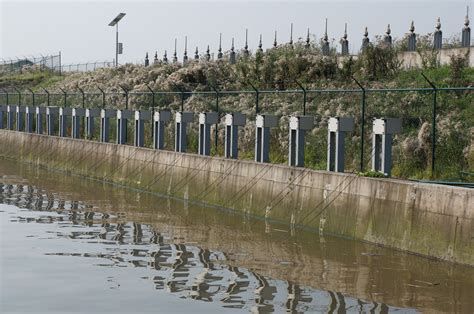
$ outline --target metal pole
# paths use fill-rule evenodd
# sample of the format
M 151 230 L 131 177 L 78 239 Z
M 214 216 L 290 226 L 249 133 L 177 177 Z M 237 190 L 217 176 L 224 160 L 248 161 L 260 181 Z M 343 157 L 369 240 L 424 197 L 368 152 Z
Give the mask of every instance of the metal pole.
M 50 104 L 50 95 L 49 91 L 44 88 L 42 88 L 43 90 L 47 95 L 47 105 L 49 108 Z
M 116 28 L 116 60 L 115 58 L 116 62 L 116 67 L 118 67 L 118 23 L 117 21 Z
M 153 88 L 152 90 L 148 84 L 146 86 L 149 91 L 151 92 L 152 96 L 152 104 L 153 110 L 154 112 L 155 104 L 155 91 L 154 93 Z
M 26 88 L 31 92 L 32 96 L 32 105 L 34 108 L 35 104 L 35 94 L 33 90 L 30 88 Z
M 18 97 L 18 106 L 21 106 L 21 91 L 15 87 L 12 87 L 17 91 Z
M 82 88 L 78 87 L 78 88 L 82 95 L 82 108 L 85 108 L 85 94 Z
M 260 110 L 259 109 L 259 91 L 252 83 L 248 82 L 247 82 L 254 90 L 256 94 L 256 114 L 258 114 Z
M 124 91 L 126 99 L 126 104 L 125 109 L 128 109 L 128 90 L 126 89 L 122 86 L 119 87 Z
M 353 77 L 352 78 L 356 83 L 358 85 L 362 92 L 361 109 L 361 139 L 360 160 L 360 172 L 364 172 L 364 144 L 365 138 L 364 140 L 365 130 L 365 119 L 366 91 L 364 87 Z
M 307 94 L 306 89 L 296 80 L 295 79 L 296 84 L 302 89 L 303 93 L 303 115 L 306 115 L 306 108 Z
M 104 91 L 99 87 L 97 88 L 101 91 L 102 95 L 102 106 L 104 110 L 105 108 L 106 103 L 105 99 L 106 95 Z
M 67 92 L 63 89 L 59 87 L 59 89 L 63 92 L 64 96 L 64 107 L 67 107 Z
M 433 89 L 433 93 L 432 122 L 432 147 L 431 156 L 432 154 L 431 175 L 433 178 L 435 170 L 435 166 L 436 140 L 436 126 L 437 104 L 437 88 L 432 81 L 430 81 L 422 72 L 421 74 L 423 77 Z
M 215 144 L 216 154 L 217 156 L 218 144 L 218 130 L 219 118 L 215 126 Z M 213 86 L 211 86 L 214 91 L 215 91 L 216 95 L 216 111 L 219 117 L 219 91 Z

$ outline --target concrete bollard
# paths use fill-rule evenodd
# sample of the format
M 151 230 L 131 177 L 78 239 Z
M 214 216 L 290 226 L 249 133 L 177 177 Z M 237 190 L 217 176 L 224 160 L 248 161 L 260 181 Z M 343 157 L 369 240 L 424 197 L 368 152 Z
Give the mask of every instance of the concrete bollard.
M 144 145 L 144 134 L 145 122 L 151 120 L 151 112 L 148 110 L 136 110 L 135 113 L 135 125 L 134 142 L 134 146 L 139 147 L 143 147 Z
M 239 126 L 245 126 L 246 122 L 246 115 L 241 113 L 230 113 L 225 115 L 225 121 L 226 126 L 225 133 L 225 158 L 238 159 L 238 130 Z
M 24 121 L 25 112 L 26 110 L 24 106 L 16 106 L 16 131 L 23 131 L 24 129 L 25 122 Z
M 275 116 L 269 115 L 260 115 L 260 114 L 256 116 L 256 125 L 255 156 L 255 162 L 269 162 L 269 144 L 270 128 L 276 127 L 279 119 Z
M 83 108 L 73 108 L 72 111 L 72 130 L 71 134 L 72 138 L 78 139 L 80 138 L 81 122 L 84 118 L 85 114 L 85 109 Z
M 163 149 L 164 147 L 164 131 L 165 123 L 170 120 L 171 116 L 171 112 L 170 111 L 166 111 L 162 110 L 164 111 L 156 111 L 154 112 L 153 121 L 153 145 L 154 149 Z
M 117 110 L 116 114 L 117 122 L 117 139 L 116 143 L 119 144 L 126 144 L 127 140 L 127 134 L 128 120 L 132 118 L 132 111 L 127 109 L 123 109 L 125 110 Z
M 218 113 L 214 112 L 208 112 L 204 113 L 199 113 L 199 129 L 198 152 L 199 155 L 203 155 L 210 156 L 211 145 L 210 134 L 211 134 L 210 130 L 212 124 L 217 124 L 219 118 Z
M 86 138 L 88 139 L 92 139 L 94 134 L 94 123 L 95 117 L 101 117 L 101 110 L 98 108 L 87 108 L 85 113 L 86 119 Z
M 372 171 L 382 172 L 387 176 L 391 176 L 391 168 L 392 158 L 391 160 L 393 134 L 401 133 L 402 127 L 401 119 L 393 118 L 382 118 L 373 120 L 373 130 L 372 153 Z
M 4 129 L 5 128 L 4 121 L 5 114 L 6 110 L 6 106 L 4 105 L 0 105 L 0 129 Z
M 16 109 L 15 108 L 13 105 L 8 105 L 7 108 L 7 129 L 9 130 L 13 130 L 14 128 L 14 117 Z
M 60 107 L 59 110 L 59 136 L 62 137 L 67 137 L 68 117 L 72 115 L 72 108 L 68 107 Z
M 43 120 L 46 113 L 46 107 L 41 107 L 37 106 L 35 109 L 36 115 L 36 134 L 43 134 Z
M 56 122 L 56 116 L 57 118 L 59 112 L 59 108 L 57 107 L 47 107 L 46 110 L 46 119 L 47 131 L 47 135 L 53 136 L 54 134 L 55 136 Z
M 310 116 L 291 116 L 289 123 L 289 155 L 288 159 L 289 163 L 289 166 L 304 167 L 304 143 L 305 134 L 306 130 L 311 130 L 314 126 L 314 117 Z
M 328 132 L 327 171 L 340 172 L 344 172 L 345 156 L 345 133 L 354 131 L 354 119 L 350 117 L 331 117 L 328 122 Z
M 110 117 L 115 117 L 117 111 L 114 109 L 102 109 L 101 112 L 100 134 L 100 141 L 103 142 L 109 142 L 110 121 Z
M 34 132 L 33 128 L 33 124 L 35 113 L 35 108 L 31 106 L 26 106 L 25 109 L 25 131 L 29 133 L 33 133 Z
M 175 152 L 186 152 L 187 146 L 187 136 L 186 131 L 187 123 L 194 121 L 194 113 L 190 112 L 176 112 L 175 117 Z

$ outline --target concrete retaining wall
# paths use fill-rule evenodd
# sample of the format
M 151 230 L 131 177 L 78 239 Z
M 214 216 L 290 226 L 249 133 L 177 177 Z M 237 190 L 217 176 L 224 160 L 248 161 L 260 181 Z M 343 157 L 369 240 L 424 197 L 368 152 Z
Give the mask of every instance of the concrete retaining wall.
M 417 183 L 398 180 L 359 177 L 349 174 L 342 174 L 276 165 L 209 157 L 121 145 L 0 130 L 0 155 L 52 168 L 149 191 L 237 210 L 268 219 L 281 221 L 293 227 L 300 226 L 317 229 L 324 233 L 362 240 L 426 256 L 468 265 L 474 265 L 474 190 L 463 188 Z

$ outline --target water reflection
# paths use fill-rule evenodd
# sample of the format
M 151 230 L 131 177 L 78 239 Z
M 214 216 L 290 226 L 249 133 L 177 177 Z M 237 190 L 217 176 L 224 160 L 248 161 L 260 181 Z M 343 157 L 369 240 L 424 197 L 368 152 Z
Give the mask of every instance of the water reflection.
M 126 214 L 114 212 L 105 213 L 94 211 L 94 207 L 84 202 L 65 199 L 59 194 L 46 191 L 30 185 L 20 184 L 0 184 L 0 204 L 12 205 L 28 211 L 8 211 L 10 224 L 48 224 L 47 232 L 38 236 L 38 240 L 59 239 L 81 243 L 82 252 L 70 251 L 66 249 L 62 251 L 51 251 L 45 254 L 51 256 L 65 256 L 81 258 L 91 258 L 95 266 L 110 268 L 144 268 L 152 270 L 148 279 L 152 281 L 156 290 L 165 291 L 174 296 L 206 302 L 216 302 L 229 309 L 241 309 L 258 313 L 281 312 L 286 311 L 294 313 L 307 312 L 370 312 L 385 313 L 399 308 L 346 296 L 339 292 L 318 290 L 289 280 L 284 280 L 263 275 L 258 269 L 235 266 L 236 262 L 246 256 L 237 256 L 233 253 L 209 249 L 195 244 L 185 243 L 186 238 L 177 232 L 173 234 L 166 230 L 158 230 L 155 226 L 127 220 Z

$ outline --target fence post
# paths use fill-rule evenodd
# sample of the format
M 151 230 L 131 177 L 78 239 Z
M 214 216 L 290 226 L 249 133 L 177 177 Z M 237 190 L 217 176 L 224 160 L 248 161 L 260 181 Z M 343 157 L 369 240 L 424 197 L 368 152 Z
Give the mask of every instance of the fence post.
M 307 96 L 307 92 L 305 88 L 304 88 L 302 84 L 300 84 L 296 79 L 295 82 L 302 90 L 303 92 L 303 115 L 306 115 L 306 108 Z
M 18 88 L 14 87 L 13 87 L 17 93 L 18 95 L 18 106 L 21 106 L 21 95 L 22 95 L 20 90 Z
M 433 94 L 432 115 L 432 149 L 431 153 L 432 157 L 431 172 L 432 177 L 434 176 L 435 168 L 435 164 L 436 142 L 436 126 L 437 104 L 437 88 L 422 72 L 421 74 L 423 77 L 433 89 Z
M 47 105 L 49 108 L 50 104 L 50 95 L 49 91 L 44 88 L 41 89 L 47 94 Z
M 122 86 L 119 87 L 124 91 L 126 100 L 125 107 L 125 109 L 128 109 L 128 105 L 129 99 L 128 100 L 129 91 Z
M 215 144 L 216 154 L 217 156 L 218 144 L 218 133 L 219 115 L 219 92 L 215 87 L 211 85 L 211 87 L 214 91 L 216 95 L 216 110 L 218 117 L 217 121 L 215 125 Z
M 64 107 L 67 107 L 67 92 L 63 89 L 60 87 L 59 88 L 62 92 L 64 96 Z
M 81 92 L 82 96 L 82 108 L 85 108 L 85 94 L 82 88 L 78 87 L 78 90 Z
M 259 107 L 259 91 L 251 82 L 247 82 L 252 88 L 255 91 L 256 95 L 256 114 L 258 114 L 260 112 Z
M 99 87 L 97 87 L 100 91 L 102 94 L 102 108 L 105 109 L 106 101 L 105 102 L 106 95 L 104 91 Z
M 362 92 L 361 107 L 361 140 L 360 161 L 360 172 L 364 172 L 364 146 L 365 138 L 364 140 L 365 130 L 365 115 L 366 95 L 366 91 L 359 81 L 357 81 L 353 76 L 352 78 L 356 83 L 358 85 Z

